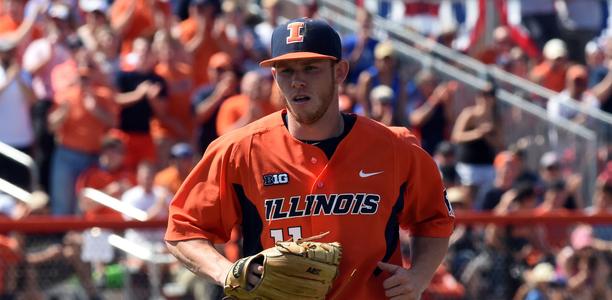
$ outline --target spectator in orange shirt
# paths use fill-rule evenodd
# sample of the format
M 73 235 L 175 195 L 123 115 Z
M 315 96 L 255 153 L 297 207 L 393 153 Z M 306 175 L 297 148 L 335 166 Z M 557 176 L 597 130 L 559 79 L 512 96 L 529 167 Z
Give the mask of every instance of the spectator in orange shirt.
M 566 72 L 568 67 L 567 52 L 566 44 L 562 40 L 556 39 L 552 39 L 545 44 L 543 51 L 544 61 L 537 65 L 531 72 L 529 77 L 533 81 L 547 88 L 560 93 L 565 87 Z
M 168 87 L 168 95 L 167 114 L 171 118 L 166 118 L 164 123 L 158 118 L 154 118 L 151 125 L 151 132 L 157 147 L 159 166 L 166 166 L 170 153 L 170 147 L 174 144 L 180 142 L 187 142 L 191 141 L 194 124 L 190 104 L 190 97 L 193 90 L 192 68 L 189 62 L 184 59 L 183 51 L 180 42 L 174 39 L 168 32 L 159 30 L 156 34 L 153 44 L 153 51 L 158 55 L 159 61 L 155 69 L 155 73 L 165 79 Z
M 180 186 L 194 166 L 194 152 L 192 147 L 186 143 L 178 143 L 171 147 L 171 165 L 157 173 L 155 177 L 155 185 L 164 187 L 173 194 L 177 192 Z
M 275 107 L 271 101 L 272 79 L 271 74 L 260 71 L 251 71 L 245 74 L 241 82 L 241 94 L 230 97 L 221 105 L 217 121 L 217 134 L 220 136 L 232 130 L 246 125 L 253 121 L 258 119 L 273 112 L 279 108 Z
M 118 198 L 127 190 L 136 184 L 136 178 L 134 173 L 124 167 L 124 163 L 125 151 L 125 147 L 121 139 L 108 135 L 103 139 L 101 152 L 97 164 L 82 172 L 77 181 L 75 190 L 79 198 L 79 205 L 86 219 L 95 219 L 100 218 L 107 219 L 111 218 L 116 219 L 122 219 L 121 214 L 114 210 L 98 204 L 81 195 L 83 188 L 93 188 L 101 191 L 113 197 Z
M 110 88 L 91 81 L 91 71 L 86 64 L 79 69 L 80 78 L 78 84 L 66 89 L 62 94 L 57 96 L 55 107 L 49 115 L 49 126 L 56 135 L 57 146 L 52 158 L 51 174 L 50 178 L 51 206 L 53 215 L 63 215 L 74 214 L 77 209 L 77 201 L 74 188 L 78 175 L 95 162 L 101 148 L 102 139 L 109 129 L 115 126 L 117 122 L 117 108 L 113 101 L 114 95 Z
M 193 71 L 194 86 L 201 86 L 209 83 L 208 68 L 209 61 L 212 55 L 220 51 L 224 51 L 228 53 L 232 50 L 227 44 L 227 40 L 217 21 L 217 17 L 221 9 L 221 4 L 219 0 L 192 0 L 189 10 L 189 18 L 179 24 L 180 39 L 188 53 L 192 55 L 193 59 L 193 65 L 199 66 Z

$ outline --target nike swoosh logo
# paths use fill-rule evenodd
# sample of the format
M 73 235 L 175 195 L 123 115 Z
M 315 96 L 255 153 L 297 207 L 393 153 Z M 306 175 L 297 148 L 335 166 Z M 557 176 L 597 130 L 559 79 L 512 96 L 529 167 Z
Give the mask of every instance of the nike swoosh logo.
M 362 170 L 360 170 L 359 175 L 361 178 L 365 178 L 376 175 L 383 173 L 384 171 L 375 172 L 369 173 L 367 173 Z

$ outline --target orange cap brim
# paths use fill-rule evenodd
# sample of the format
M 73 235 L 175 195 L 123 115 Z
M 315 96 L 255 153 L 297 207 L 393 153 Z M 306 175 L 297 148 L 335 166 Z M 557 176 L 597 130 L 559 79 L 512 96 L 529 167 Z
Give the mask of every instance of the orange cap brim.
M 337 60 L 337 58 L 333 56 L 327 55 L 311 52 L 293 52 L 282 55 L 278 56 L 277 57 L 260 62 L 260 67 L 272 67 L 275 62 L 287 60 L 310 59 L 326 59 Z

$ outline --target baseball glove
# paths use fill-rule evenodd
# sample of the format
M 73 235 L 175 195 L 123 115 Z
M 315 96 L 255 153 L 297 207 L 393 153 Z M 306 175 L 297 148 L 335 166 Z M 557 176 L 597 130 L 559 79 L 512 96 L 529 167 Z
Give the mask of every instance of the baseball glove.
M 277 242 L 275 247 L 264 250 L 258 254 L 241 259 L 236 262 L 228 273 L 225 283 L 224 291 L 227 297 L 223 299 L 289 299 L 293 300 L 304 299 L 325 299 L 337 274 L 342 252 L 341 246 L 337 243 L 327 243 L 311 242 L 312 239 L 298 239 L 297 241 Z M 249 267 L 253 262 L 263 265 L 263 272 L 256 286 L 249 289 L 247 280 Z

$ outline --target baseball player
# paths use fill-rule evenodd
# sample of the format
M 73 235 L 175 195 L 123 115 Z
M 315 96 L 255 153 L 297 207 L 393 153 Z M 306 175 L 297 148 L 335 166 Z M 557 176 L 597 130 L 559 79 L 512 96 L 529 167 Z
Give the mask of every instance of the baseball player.
M 291 20 L 275 29 L 272 38 L 272 58 L 261 62 L 262 67 L 272 67 L 272 74 L 286 102 L 286 109 L 274 113 L 220 137 L 209 146 L 202 159 L 183 184 L 170 206 L 169 222 L 165 238 L 170 251 L 196 274 L 223 286 L 232 271 L 232 263 L 216 251 L 213 244 L 226 242 L 234 225 L 241 225 L 243 234 L 243 256 L 249 256 L 274 246 L 275 242 L 314 236 L 329 231 L 321 240 L 328 242 L 338 242 L 344 247 L 338 274 L 326 299 L 418 299 L 445 255 L 454 222 L 453 210 L 445 197 L 441 178 L 434 162 L 415 142 L 414 136 L 405 128 L 391 128 L 361 116 L 339 113 L 338 87 L 348 74 L 348 63 L 341 58 L 341 43 L 337 32 L 321 20 L 301 18 Z M 411 267 L 402 267 L 398 231 L 400 227 L 411 231 Z M 256 264 L 249 267 L 248 280 L 254 287 L 265 269 Z

